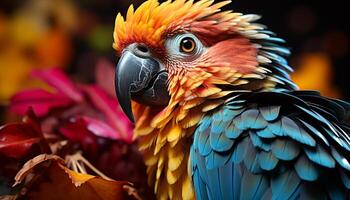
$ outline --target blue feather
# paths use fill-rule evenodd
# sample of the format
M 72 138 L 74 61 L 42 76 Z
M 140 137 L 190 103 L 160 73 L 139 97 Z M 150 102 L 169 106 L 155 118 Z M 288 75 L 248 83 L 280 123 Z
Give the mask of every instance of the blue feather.
M 241 191 L 241 199 L 254 200 L 260 200 L 265 191 L 268 189 L 268 182 L 266 178 L 262 175 L 258 175 L 251 173 L 247 170 L 246 169 L 243 173 Z
M 212 120 L 213 120 L 211 127 L 211 133 L 216 134 L 222 133 L 225 127 L 224 126 L 223 118 L 223 114 L 222 112 L 218 112 L 212 116 Z
M 331 153 L 332 155 L 339 164 L 344 168 L 349 171 L 350 171 L 350 164 L 348 160 L 343 156 L 339 154 L 339 153 L 335 148 L 331 147 Z
M 194 157 L 196 157 L 197 165 L 196 165 L 201 178 L 204 182 L 204 183 L 208 183 L 207 176 L 206 170 L 207 171 L 205 164 L 205 160 L 204 157 L 200 156 L 200 154 L 198 153 L 194 153 Z
M 192 175 L 192 179 L 194 183 L 196 199 L 207 200 L 208 200 L 208 198 L 205 184 L 200 177 L 201 176 L 197 173 L 199 172 L 195 172 L 193 176 Z
M 271 145 L 267 143 L 266 143 L 253 132 L 251 131 L 249 131 L 250 138 L 252 142 L 252 143 L 254 146 L 266 151 L 272 150 L 271 149 Z
M 306 158 L 307 157 L 303 155 L 299 157 L 297 161 L 294 165 L 294 167 L 297 173 L 301 179 L 308 181 L 315 181 L 318 177 L 319 175 L 318 170 L 315 165 Z
M 211 180 L 207 183 L 210 189 L 210 193 L 209 198 L 212 199 L 223 199 L 221 195 L 219 175 L 219 169 L 217 168 L 213 169 L 211 169 L 207 170 L 208 180 Z
M 242 115 L 237 116 L 234 120 L 235 122 L 235 126 L 239 129 L 242 130 L 246 130 L 248 127 L 245 121 L 243 120 L 242 119 Z
M 231 120 L 242 112 L 244 111 L 242 110 L 238 110 L 224 109 L 223 114 L 223 120 L 224 122 L 231 121 L 233 121 Z
M 316 145 L 316 141 L 304 130 L 297 125 L 293 120 L 287 117 L 282 117 L 282 127 L 284 135 L 288 136 L 296 140 L 301 143 L 311 146 L 315 146 Z
M 281 120 L 278 120 L 274 122 L 269 124 L 267 127 L 268 129 L 269 130 L 274 134 L 278 136 L 283 136 L 283 133 L 282 124 Z
M 247 150 L 246 156 L 244 158 L 244 163 L 248 170 L 254 173 L 260 173 L 262 172 L 262 168 L 261 170 L 258 160 L 258 153 L 256 149 L 254 148 L 252 144 L 250 144 Z
M 322 139 L 323 142 L 328 146 L 329 146 L 329 144 L 328 140 L 324 137 L 322 133 L 321 133 L 315 128 L 306 122 L 300 119 L 298 120 L 301 121 L 310 131 L 316 135 L 321 139 Z
M 260 107 L 259 109 L 263 117 L 268 121 L 272 121 L 276 119 L 279 115 L 280 110 L 280 106 L 267 106 L 263 107 Z
M 301 182 L 294 170 L 289 170 L 284 173 L 272 178 L 271 180 L 272 198 L 274 200 L 289 199 L 299 187 Z
M 248 137 L 245 137 L 244 139 L 235 146 L 232 156 L 232 161 L 235 163 L 240 163 L 246 155 L 246 153 L 248 149 L 249 140 Z
M 311 149 L 305 148 L 304 150 L 308 158 L 314 162 L 325 167 L 332 168 L 336 167 L 335 166 L 335 162 L 333 158 L 326 152 L 322 146 L 318 145 L 317 144 L 316 149 Z
M 228 138 L 233 139 L 235 139 L 239 137 L 243 131 L 244 130 L 239 129 L 233 124 L 235 124 L 234 122 L 236 121 L 232 121 L 232 123 L 230 124 L 225 132 L 225 134 Z
M 210 144 L 213 150 L 221 152 L 229 150 L 233 145 L 234 141 L 228 138 L 223 134 L 225 133 L 220 133 L 222 134 L 210 134 Z
M 199 137 L 198 135 L 198 150 L 201 155 L 205 156 L 209 154 L 212 150 L 210 144 L 209 138 L 209 134 L 207 133 L 198 133 Z
M 207 130 L 205 129 L 208 129 L 211 124 L 212 120 L 207 116 L 205 117 L 201 120 L 201 121 L 199 126 L 197 130 L 199 132 L 203 132 Z
M 209 155 L 205 157 L 206 165 L 207 169 L 212 169 L 220 167 L 226 164 L 229 160 L 231 156 L 226 154 L 219 153 L 214 151 L 212 151 Z
M 350 151 L 350 146 L 344 142 L 341 138 L 336 135 L 335 134 L 334 132 L 328 129 L 323 127 L 323 130 L 336 142 L 341 146 L 347 150 Z
M 233 177 L 234 179 L 233 170 L 233 164 L 231 163 L 229 163 L 223 167 L 221 167 L 219 168 L 219 172 L 220 188 L 223 199 L 233 199 L 233 195 L 232 188 L 234 185 Z
M 258 156 L 258 161 L 261 168 L 265 170 L 269 171 L 275 168 L 278 163 L 279 160 L 270 152 L 261 151 Z
M 274 138 L 277 136 L 275 135 L 267 128 L 264 129 L 255 131 L 257 132 L 256 133 L 259 137 L 264 138 Z
M 298 144 L 295 142 L 291 140 L 283 139 L 275 139 L 271 146 L 271 148 L 273 155 L 279 159 L 284 160 L 291 160 L 295 158 L 299 153 L 300 152 L 300 148 Z
M 259 129 L 264 128 L 267 126 L 267 122 L 266 121 L 263 117 L 259 117 L 260 114 L 258 110 L 256 109 L 251 109 L 246 111 L 241 114 L 241 120 L 244 124 L 245 126 L 242 127 L 249 128 L 247 127 L 254 129 Z

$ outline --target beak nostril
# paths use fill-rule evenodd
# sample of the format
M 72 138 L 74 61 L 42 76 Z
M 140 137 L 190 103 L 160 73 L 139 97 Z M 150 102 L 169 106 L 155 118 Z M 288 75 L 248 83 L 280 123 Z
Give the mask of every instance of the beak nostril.
M 148 49 L 145 45 L 139 44 L 138 46 L 137 44 L 137 48 L 140 52 L 147 53 L 148 53 L 149 50 Z

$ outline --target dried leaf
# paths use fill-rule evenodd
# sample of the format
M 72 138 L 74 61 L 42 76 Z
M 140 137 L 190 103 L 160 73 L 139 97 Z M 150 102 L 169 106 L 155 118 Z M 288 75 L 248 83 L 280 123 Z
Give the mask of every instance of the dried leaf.
M 64 163 L 64 160 L 58 156 L 55 155 L 41 154 L 26 162 L 21 169 L 16 175 L 15 178 L 15 183 L 12 185 L 15 186 L 22 182 L 28 174 L 32 171 L 35 166 L 40 164 L 46 161 L 50 160 L 54 160 L 61 163 Z
M 41 155 L 26 163 L 22 170 L 18 173 L 16 182 L 26 179 L 26 175 L 34 169 L 42 166 L 47 161 L 52 161 L 50 165 L 41 173 L 41 178 L 38 178 L 26 186 L 26 192 L 23 197 L 25 199 L 34 200 L 48 200 L 46 199 L 55 200 L 69 199 L 80 200 L 96 200 L 135 199 L 134 194 L 131 196 L 128 195 L 123 186 L 127 185 L 127 186 L 131 187 L 130 183 L 123 181 L 117 181 L 107 180 L 87 174 L 83 174 L 75 172 L 65 167 L 60 158 L 56 156 L 45 155 Z

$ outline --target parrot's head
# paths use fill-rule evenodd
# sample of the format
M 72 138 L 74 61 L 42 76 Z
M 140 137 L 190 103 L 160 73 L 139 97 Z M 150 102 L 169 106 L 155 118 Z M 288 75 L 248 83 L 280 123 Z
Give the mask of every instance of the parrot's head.
M 201 0 L 196 2 L 183 0 L 167 1 L 161 4 L 156 0 L 147 0 L 136 10 L 130 5 L 125 20 L 120 13 L 116 17 L 113 46 L 120 57 L 116 72 L 116 93 L 123 109 L 132 121 L 133 115 L 131 105 L 131 100 L 139 104 L 171 110 L 179 106 L 193 107 L 208 100 L 212 103 L 201 109 L 209 110 L 217 106 L 234 93 L 239 92 L 260 91 L 278 88 L 283 89 L 290 89 L 295 87 L 289 79 L 290 70 L 283 56 L 289 54 L 288 50 L 276 44 L 284 41 L 273 36 L 272 32 L 267 31 L 263 25 L 254 23 L 260 17 L 256 15 L 246 15 L 229 11 L 221 11 L 220 8 L 231 2 L 229 1 L 215 3 L 211 0 Z

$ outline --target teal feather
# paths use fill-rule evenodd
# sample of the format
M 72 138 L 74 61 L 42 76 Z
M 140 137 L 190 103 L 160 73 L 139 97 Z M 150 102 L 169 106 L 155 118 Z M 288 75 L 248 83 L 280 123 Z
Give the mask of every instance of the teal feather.
M 221 189 L 219 175 L 219 169 L 217 168 L 213 169 L 208 169 L 207 172 L 209 182 L 207 183 L 210 191 L 209 199 L 223 199 L 221 193 Z
M 300 119 L 299 118 L 300 123 L 301 121 L 303 125 L 304 124 L 310 131 L 316 135 L 328 146 L 329 146 L 329 142 L 328 141 L 325 137 L 326 136 L 323 136 L 321 132 L 320 132 L 315 128 L 306 122 Z
M 248 147 L 249 141 L 248 137 L 245 137 L 244 139 L 235 146 L 232 156 L 232 161 L 235 163 L 240 163 L 246 155 L 246 154 Z
M 262 168 L 261 170 L 258 160 L 258 153 L 256 149 L 254 148 L 252 144 L 250 144 L 247 150 L 246 156 L 245 156 L 243 160 L 245 165 L 248 170 L 254 173 L 260 173 L 262 172 Z
M 322 166 L 330 168 L 334 168 L 335 166 L 335 162 L 333 158 L 331 156 L 322 146 L 318 145 L 317 144 L 316 149 L 313 149 L 305 148 L 305 152 L 308 158 L 312 161 Z
M 229 150 L 233 145 L 234 141 L 228 138 L 222 133 L 220 134 L 210 134 L 209 139 L 210 139 L 210 143 L 211 147 L 213 150 L 221 152 Z
M 319 172 L 315 165 L 311 162 L 303 155 L 299 157 L 297 161 L 294 165 L 295 170 L 299 176 L 302 180 L 310 181 L 314 181 L 318 178 L 319 174 Z
M 264 106 L 259 108 L 260 112 L 264 118 L 264 119 L 268 121 L 272 121 L 276 119 L 279 115 L 280 110 L 280 106 Z
M 243 131 L 244 130 L 238 129 L 234 124 L 234 120 L 228 127 L 225 132 L 225 134 L 228 138 L 233 139 L 235 139 L 239 137 Z
M 257 132 L 256 133 L 259 137 L 264 138 L 274 138 L 277 136 L 273 134 L 272 131 L 271 131 L 267 128 L 264 129 L 255 131 Z
M 311 146 L 315 146 L 316 145 L 316 141 L 304 130 L 297 125 L 293 120 L 287 117 L 282 117 L 282 127 L 284 134 L 285 135 L 290 137 L 296 140 L 301 143 L 306 144 Z
M 223 167 L 220 167 L 219 169 L 219 173 L 220 187 L 221 195 L 223 198 L 224 199 L 233 199 L 234 195 L 234 194 L 232 191 L 234 185 L 234 181 L 233 178 L 234 178 L 233 171 L 234 170 L 233 167 L 232 163 L 230 163 Z
M 240 198 L 243 199 L 256 200 L 260 200 L 262 196 L 268 188 L 268 182 L 266 178 L 262 175 L 257 175 L 245 170 L 243 174 L 242 181 L 241 192 L 242 196 L 244 193 L 244 198 Z
M 223 120 L 223 114 L 222 112 L 218 112 L 212 116 L 212 122 L 211 129 L 211 133 L 216 134 L 222 133 L 224 129 L 225 128 L 227 128 L 223 125 L 225 124 Z
M 271 145 L 267 143 L 266 143 L 258 136 L 257 135 L 257 134 L 251 131 L 250 130 L 249 135 L 253 145 L 256 147 L 257 147 L 265 151 L 267 151 L 271 150 Z
M 251 109 L 242 113 L 240 121 L 245 125 L 242 127 L 246 128 L 248 127 L 254 129 L 258 129 L 265 128 L 267 125 L 267 123 L 263 117 L 259 116 L 260 114 L 258 110 L 256 109 Z
M 278 163 L 279 160 L 270 152 L 261 151 L 258 155 L 258 160 L 260 167 L 264 170 L 270 171 L 271 170 L 275 168 Z
M 241 93 L 233 97 L 224 105 L 209 113 L 202 119 L 195 131 L 191 148 L 190 161 L 192 179 L 197 199 L 277 199 L 296 199 L 310 197 L 317 197 L 317 199 L 345 197 L 350 186 L 350 166 L 349 159 L 350 143 L 349 126 L 341 123 L 345 113 L 345 105 L 329 99 L 318 99 L 318 93 L 306 91 L 302 92 L 282 90 L 284 88 L 277 88 L 272 92 Z M 271 54 L 275 66 L 285 65 L 284 60 L 280 60 L 278 56 Z M 322 192 L 312 195 L 311 190 L 322 185 Z M 281 80 L 287 82 L 283 73 L 279 71 L 277 76 L 283 76 Z M 334 184 L 339 190 L 332 189 L 328 183 Z M 308 103 L 306 99 L 313 102 Z
M 212 169 L 217 168 L 226 164 L 230 159 L 230 155 L 228 155 L 220 153 L 215 153 L 213 150 L 209 155 L 205 157 L 205 160 L 207 169 Z
M 229 121 L 231 122 L 234 117 L 235 117 L 241 113 L 243 112 L 243 110 L 239 110 L 225 109 L 223 112 L 223 116 L 222 120 L 225 122 Z
M 284 173 L 274 177 L 271 180 L 272 199 L 274 200 L 289 199 L 293 194 L 297 189 L 298 191 L 301 181 L 297 174 L 293 170 L 289 170 Z
M 344 168 L 349 171 L 350 171 L 350 164 L 347 158 L 346 158 L 338 152 L 335 148 L 331 147 L 331 153 L 334 158 L 338 163 L 339 164 Z
M 205 117 L 201 120 L 201 121 L 197 131 L 199 132 L 203 132 L 207 129 L 208 129 L 211 124 L 212 120 L 207 116 Z
M 268 128 L 264 128 L 266 129 L 261 129 L 256 131 L 256 133 L 259 137 L 267 139 L 271 139 L 276 138 L 276 135 L 272 133 L 272 131 Z
M 209 134 L 207 133 L 200 133 L 198 137 L 198 150 L 201 155 L 205 156 L 209 154 L 212 150 L 210 145 Z
M 291 140 L 283 139 L 277 139 L 275 140 L 274 140 L 271 146 L 271 150 L 274 156 L 279 159 L 288 161 L 294 159 L 299 154 L 300 150 L 300 149 L 299 145 L 295 142 Z
M 283 136 L 283 133 L 282 124 L 281 120 L 278 120 L 274 122 L 269 124 L 267 127 L 268 129 L 269 130 L 274 134 L 278 136 Z

